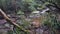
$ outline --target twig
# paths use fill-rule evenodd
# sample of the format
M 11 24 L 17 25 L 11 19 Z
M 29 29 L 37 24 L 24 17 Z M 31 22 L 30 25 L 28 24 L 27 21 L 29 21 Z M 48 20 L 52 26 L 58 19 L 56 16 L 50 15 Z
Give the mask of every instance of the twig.
M 16 26 L 22 30 L 26 32 L 29 32 L 29 30 L 26 30 L 14 22 L 5 14 L 5 12 L 0 9 L 0 13 L 3 18 L 7 20 L 5 21 L 9 21 L 7 22 L 11 23 Z

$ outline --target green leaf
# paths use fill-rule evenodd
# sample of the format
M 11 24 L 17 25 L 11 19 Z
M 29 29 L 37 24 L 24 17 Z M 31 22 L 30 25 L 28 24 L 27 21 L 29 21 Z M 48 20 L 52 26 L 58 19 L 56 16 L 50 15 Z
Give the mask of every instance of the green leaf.
M 18 14 L 24 14 L 24 11 L 23 13 L 20 9 L 17 13 Z

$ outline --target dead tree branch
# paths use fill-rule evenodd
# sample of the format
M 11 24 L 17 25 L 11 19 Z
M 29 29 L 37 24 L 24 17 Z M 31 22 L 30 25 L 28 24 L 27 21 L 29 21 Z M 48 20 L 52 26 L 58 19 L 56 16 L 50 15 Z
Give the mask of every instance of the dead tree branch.
M 16 26 L 22 30 L 26 32 L 29 32 L 29 30 L 26 30 L 14 22 L 7 16 L 5 12 L 0 9 L 0 13 L 3 18 L 8 22 L 14 25 L 15 26 Z

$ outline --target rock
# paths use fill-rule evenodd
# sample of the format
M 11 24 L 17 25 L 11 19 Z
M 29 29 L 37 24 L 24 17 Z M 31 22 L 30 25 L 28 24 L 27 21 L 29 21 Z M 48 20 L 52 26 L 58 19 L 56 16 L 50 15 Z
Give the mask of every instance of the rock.
M 5 19 L 1 19 L 3 20 L 0 20 L 0 25 L 1 25 L 7 22 Z

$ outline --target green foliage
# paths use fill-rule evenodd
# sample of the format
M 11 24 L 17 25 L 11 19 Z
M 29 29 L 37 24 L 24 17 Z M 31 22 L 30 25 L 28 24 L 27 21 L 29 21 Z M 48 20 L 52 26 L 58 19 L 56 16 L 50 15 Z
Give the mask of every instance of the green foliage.
M 49 26 L 51 31 L 51 33 L 57 33 L 54 31 L 59 30 L 60 30 L 60 23 L 57 19 L 57 18 L 56 14 L 50 13 L 43 15 L 47 18 L 44 18 L 43 24 L 45 25 L 43 26 Z
M 20 9 L 17 13 L 18 14 L 24 14 L 24 11 L 23 13 Z
M 0 8 L 2 6 L 4 10 L 12 9 L 13 10 L 12 8 L 14 8 L 14 10 L 18 9 L 17 10 L 17 15 L 18 13 L 20 17 L 22 13 L 24 16 L 26 11 L 28 15 L 28 11 L 30 13 L 34 11 L 40 10 L 44 10 L 42 9 L 46 8 L 46 5 L 51 4 L 53 2 L 57 3 L 58 6 L 60 6 L 60 0 L 15 0 L 17 1 L 13 0 L 14 1 L 16 2 L 12 2 L 12 0 L 4 0 L 0 0 Z M 43 22 L 43 24 L 44 24 L 54 29 L 58 29 L 60 26 L 60 22 L 57 21 L 56 16 L 57 15 L 51 14 L 47 14 L 47 16 L 45 13 L 44 17 L 46 15 L 46 17 Z M 21 26 L 21 28 L 26 29 L 29 27 L 30 23 L 29 21 L 25 20 L 25 15 L 24 18 L 22 16 L 20 20 L 21 20 L 23 24 L 19 26 Z M 22 31 L 18 28 L 16 26 L 16 29 L 14 30 L 16 30 L 14 34 L 25 34 L 25 33 L 28 34 L 28 33 Z M 14 7 L 14 6 L 15 6 L 16 7 Z M 21 32 L 22 32 L 23 33 L 21 33 Z

